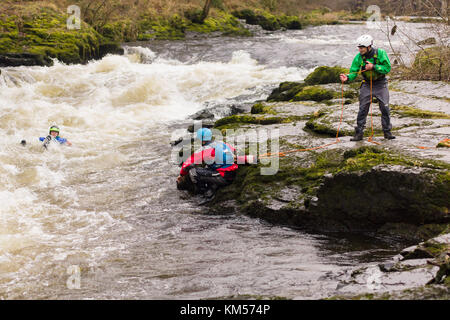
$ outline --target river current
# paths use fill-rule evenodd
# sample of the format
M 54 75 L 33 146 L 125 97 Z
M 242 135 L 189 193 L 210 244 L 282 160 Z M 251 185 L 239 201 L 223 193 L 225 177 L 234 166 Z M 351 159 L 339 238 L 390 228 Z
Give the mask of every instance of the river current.
M 281 81 L 300 81 L 316 67 L 322 65 L 349 66 L 357 51 L 354 41 L 359 34 L 372 33 L 378 46 L 390 52 L 389 44 L 383 31 L 356 24 L 317 27 L 301 30 L 259 34 L 252 38 L 193 38 L 181 41 L 159 41 L 123 44 L 127 52 L 123 56 L 111 55 L 84 65 L 65 65 L 56 61 L 53 67 L 29 67 L 3 68 L 0 79 L 0 299 L 198 299 L 248 295 L 269 297 L 278 296 L 296 299 L 315 299 L 339 294 L 337 282 L 326 275 L 342 273 L 349 268 L 378 262 L 396 253 L 403 245 L 387 239 L 346 235 L 315 235 L 239 215 L 209 215 L 191 199 L 176 189 L 175 181 L 180 168 L 171 161 L 171 139 L 185 133 L 191 115 L 207 106 L 248 103 L 265 98 Z M 37 138 L 46 136 L 52 124 L 60 125 L 62 136 L 73 143 L 72 147 L 50 146 L 46 152 Z M 399 49 L 410 40 L 399 34 L 392 39 L 392 45 Z M 405 30 L 410 28 L 426 37 L 428 33 L 422 24 L 405 25 Z M 27 140 L 27 146 L 20 145 L 21 140 Z

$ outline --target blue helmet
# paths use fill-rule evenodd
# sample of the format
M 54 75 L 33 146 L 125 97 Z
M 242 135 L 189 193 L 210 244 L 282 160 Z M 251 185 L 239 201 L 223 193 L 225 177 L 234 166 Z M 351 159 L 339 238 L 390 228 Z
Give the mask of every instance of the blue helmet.
M 201 141 L 211 141 L 212 139 L 212 133 L 210 129 L 206 128 L 199 128 L 201 129 L 197 130 L 197 139 Z

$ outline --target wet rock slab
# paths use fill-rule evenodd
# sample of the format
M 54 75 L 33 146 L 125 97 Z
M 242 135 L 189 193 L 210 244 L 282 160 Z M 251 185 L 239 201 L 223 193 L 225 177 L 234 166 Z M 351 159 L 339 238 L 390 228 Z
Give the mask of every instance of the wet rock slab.
M 388 141 L 383 138 L 379 111 L 374 103 L 374 139 L 378 144 L 367 142 L 367 136 L 371 134 L 370 128 L 366 130 L 366 138 L 360 142 L 351 142 L 347 136 L 352 136 L 358 107 L 357 100 L 343 105 L 338 98 L 323 102 L 309 101 L 297 101 L 267 102 L 258 108 L 270 113 L 254 115 L 246 112 L 245 116 L 267 119 L 278 118 L 277 123 L 229 123 L 233 129 L 245 129 L 229 137 L 234 139 L 249 129 L 278 130 L 280 152 L 290 151 L 280 157 L 278 171 L 272 177 L 262 176 L 257 171 L 265 166 L 254 167 L 242 166 L 238 178 L 232 185 L 219 191 L 217 199 L 210 206 L 211 211 L 221 212 L 221 200 L 231 198 L 223 193 L 229 193 L 236 201 L 237 211 L 273 222 L 322 231 L 349 231 L 364 232 L 368 230 L 375 230 L 397 236 L 422 240 L 440 233 L 450 221 L 448 196 L 450 188 L 449 181 L 450 156 L 447 148 L 434 148 L 440 139 L 444 138 L 450 125 L 450 105 L 446 97 L 450 86 L 443 83 L 395 82 L 395 95 L 413 97 L 411 106 L 417 111 L 428 99 L 448 108 L 436 108 L 440 113 L 430 118 L 421 118 L 415 115 L 407 116 L 400 112 L 392 112 L 393 131 L 397 139 Z M 334 90 L 338 96 L 341 91 L 341 84 L 319 85 L 328 90 Z M 328 147 L 302 152 L 289 152 L 322 146 Z M 356 91 L 354 87 L 345 86 L 344 92 Z M 435 95 L 444 90 L 442 97 Z M 270 137 L 257 142 L 265 143 Z M 339 129 L 339 141 L 335 136 Z

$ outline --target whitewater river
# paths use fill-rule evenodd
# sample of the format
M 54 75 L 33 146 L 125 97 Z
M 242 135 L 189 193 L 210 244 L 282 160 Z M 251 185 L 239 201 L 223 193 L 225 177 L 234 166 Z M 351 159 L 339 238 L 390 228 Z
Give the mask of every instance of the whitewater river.
M 349 65 L 357 50 L 353 40 L 362 33 L 372 32 L 377 45 L 389 49 L 383 32 L 356 25 L 312 27 L 304 30 L 260 34 L 253 38 L 201 38 L 172 42 L 163 41 L 125 44 L 125 56 L 109 56 L 85 65 L 66 65 L 56 62 L 53 67 L 23 67 L 2 69 L 0 83 L 0 299 L 194 299 L 247 295 L 278 296 L 297 299 L 320 298 L 339 294 L 336 281 L 325 275 L 342 273 L 349 268 L 381 261 L 406 245 L 384 239 L 343 235 L 314 235 L 238 215 L 209 215 L 191 199 L 176 189 L 175 182 L 180 167 L 171 162 L 171 139 L 185 132 L 191 115 L 206 106 L 250 102 L 265 98 L 280 82 L 301 80 L 318 65 Z M 37 138 L 46 136 L 52 124 L 60 125 L 61 135 L 73 143 L 72 147 L 51 146 L 45 152 Z M 401 47 L 403 42 L 398 34 L 392 39 L 395 46 Z M 408 26 L 426 35 L 422 24 Z M 19 144 L 22 139 L 28 141 L 25 147 Z

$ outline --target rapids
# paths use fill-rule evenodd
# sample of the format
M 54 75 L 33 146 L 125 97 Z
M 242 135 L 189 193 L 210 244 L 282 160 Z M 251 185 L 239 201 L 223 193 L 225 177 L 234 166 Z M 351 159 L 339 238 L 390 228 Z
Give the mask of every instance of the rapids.
M 347 67 L 356 53 L 355 34 L 373 32 L 377 46 L 389 49 L 384 33 L 358 25 L 312 27 L 302 30 L 259 34 L 253 38 L 196 38 L 173 42 L 125 43 L 125 56 L 111 55 L 84 65 L 65 65 L 56 61 L 53 67 L 21 67 L 1 69 L 0 80 L 0 299 L 189 299 L 221 297 L 244 294 L 309 299 L 330 296 L 337 293 L 337 282 L 323 275 L 342 272 L 348 267 L 376 262 L 393 254 L 404 245 L 389 240 L 345 235 L 313 235 L 242 216 L 209 216 L 176 190 L 175 181 L 180 168 L 170 161 L 172 151 L 169 143 L 175 134 L 185 132 L 190 115 L 209 105 L 252 102 L 266 97 L 281 81 L 300 81 L 317 66 L 339 64 Z M 73 147 L 52 147 L 45 152 L 37 138 L 45 136 L 52 123 L 61 126 L 61 136 L 73 142 Z M 71 265 L 80 272 L 80 289 L 69 287 Z M 421 24 L 410 26 L 427 35 Z M 393 39 L 393 45 L 401 46 L 404 38 Z M 24 148 L 19 142 L 24 139 L 28 142 Z

